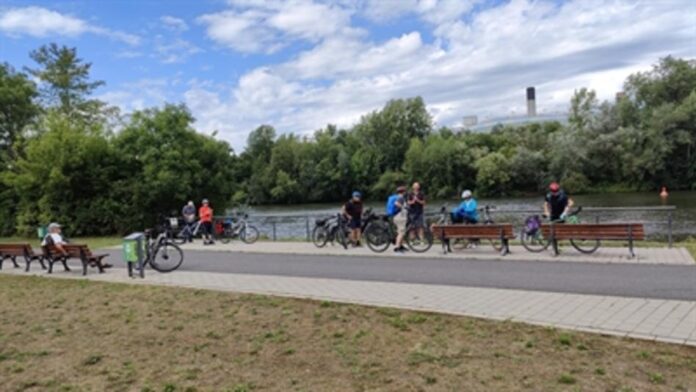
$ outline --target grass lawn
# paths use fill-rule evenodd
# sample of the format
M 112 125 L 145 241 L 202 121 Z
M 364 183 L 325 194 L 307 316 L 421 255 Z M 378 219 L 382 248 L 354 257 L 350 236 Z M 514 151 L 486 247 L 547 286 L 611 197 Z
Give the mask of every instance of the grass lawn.
M 111 284 L 74 280 L 0 275 L 0 377 L 3 391 L 35 390 L 77 391 L 81 390 L 146 391 L 367 391 L 692 391 L 696 389 L 696 348 L 551 329 L 510 322 L 497 322 L 461 317 L 371 307 L 187 289 Z

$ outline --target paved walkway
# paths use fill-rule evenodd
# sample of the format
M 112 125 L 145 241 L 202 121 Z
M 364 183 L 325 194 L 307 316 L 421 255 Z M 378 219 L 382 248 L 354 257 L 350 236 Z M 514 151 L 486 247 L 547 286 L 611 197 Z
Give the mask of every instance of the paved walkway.
M 145 280 L 128 278 L 123 268 L 117 268 L 100 275 L 92 270 L 86 279 L 98 281 L 162 285 L 305 298 L 437 312 L 501 320 L 509 320 L 560 328 L 696 346 L 696 301 L 688 301 L 649 299 L 487 288 L 462 287 L 405 283 L 357 281 L 346 280 L 183 271 L 165 274 L 148 271 Z M 78 272 L 56 272 L 52 276 L 56 278 L 81 278 Z M 20 269 L 8 268 L 1 273 L 25 275 Z M 39 270 L 33 274 L 48 276 Z
M 478 248 L 458 251 L 445 255 L 438 244 L 434 245 L 427 253 L 420 253 L 407 252 L 399 257 L 419 257 L 479 260 L 508 260 L 570 262 L 614 263 L 639 264 L 657 264 L 696 265 L 695 261 L 686 248 L 636 248 L 636 258 L 630 259 L 627 247 L 600 247 L 597 252 L 589 255 L 583 254 L 568 246 L 561 249 L 561 255 L 557 257 L 546 251 L 539 253 L 530 253 L 520 246 L 511 246 L 511 255 L 501 256 L 488 244 L 484 241 Z M 366 247 L 345 249 L 340 246 L 328 245 L 320 249 L 308 242 L 259 242 L 250 245 L 235 241 L 228 244 L 217 243 L 212 246 L 204 246 L 200 240 L 190 244 L 186 244 L 184 248 L 193 250 L 246 252 L 251 253 L 262 253 L 320 255 L 350 256 L 393 257 L 395 253 L 390 249 L 382 253 L 375 253 Z

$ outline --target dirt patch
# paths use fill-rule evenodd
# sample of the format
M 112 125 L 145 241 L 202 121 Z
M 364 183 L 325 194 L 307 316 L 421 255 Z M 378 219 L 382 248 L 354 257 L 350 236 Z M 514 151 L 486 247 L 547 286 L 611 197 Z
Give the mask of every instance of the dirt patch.
M 542 328 L 522 324 L 334 303 L 223 293 L 210 291 L 27 277 L 0 276 L 0 375 L 2 390 L 111 391 L 387 391 L 664 391 L 696 390 L 696 348 Z

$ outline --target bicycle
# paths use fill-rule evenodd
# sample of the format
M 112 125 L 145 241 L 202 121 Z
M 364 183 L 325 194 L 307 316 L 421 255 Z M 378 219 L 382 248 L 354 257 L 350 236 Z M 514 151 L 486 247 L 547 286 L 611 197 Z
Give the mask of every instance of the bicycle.
M 369 248 L 376 253 L 381 253 L 387 250 L 390 244 L 395 244 L 397 236 L 396 228 L 389 216 L 372 214 L 368 219 L 369 221 L 366 225 L 363 236 Z M 404 241 L 410 250 L 417 253 L 423 253 L 430 249 L 432 245 L 432 234 L 427 225 L 417 225 L 412 222 L 408 222 L 404 236 Z M 422 229 L 423 235 L 419 234 Z
M 172 238 L 175 243 L 180 245 L 192 240 L 198 237 L 201 231 L 202 224 L 200 220 L 196 220 L 188 223 L 184 223 L 183 227 L 178 232 L 172 233 Z
M 145 236 L 144 257 L 142 266 L 143 270 L 149 264 L 155 270 L 162 273 L 166 273 L 171 272 L 179 268 L 183 262 L 184 258 L 184 254 L 180 247 L 173 242 L 167 235 L 167 231 L 165 227 L 153 240 L 153 229 L 148 229 L 144 231 Z M 134 266 L 133 263 L 128 263 L 128 269 L 129 275 L 132 275 Z M 139 269 L 136 265 L 134 269 Z M 143 275 L 141 270 L 141 276 Z
M 541 219 L 538 214 L 525 219 L 525 225 L 521 234 L 521 240 L 522 244 L 528 251 L 536 253 L 542 252 L 548 248 L 552 242 L 550 238 L 545 238 L 541 229 Z M 571 239 L 570 242 L 573 247 L 581 253 L 589 254 L 595 252 L 601 245 L 600 240 L 594 239 Z M 580 219 L 578 215 L 582 211 L 582 207 L 578 207 L 575 211 L 571 211 L 565 219 L 552 220 L 550 224 L 577 224 L 581 223 Z
M 326 218 L 316 220 L 312 235 L 312 242 L 316 247 L 321 248 L 325 246 L 329 242 L 333 243 L 337 242 L 347 249 L 348 245 L 349 229 L 347 226 L 347 220 L 340 214 Z
M 247 244 L 253 244 L 259 239 L 259 230 L 254 226 L 247 223 L 248 214 L 245 214 L 238 216 L 237 223 L 234 223 L 232 217 L 227 219 L 223 222 L 221 222 L 222 227 L 219 233 L 219 240 L 224 244 L 229 243 L 232 239 L 237 238 L 241 239 L 241 241 Z M 216 230 L 217 232 L 217 225 Z

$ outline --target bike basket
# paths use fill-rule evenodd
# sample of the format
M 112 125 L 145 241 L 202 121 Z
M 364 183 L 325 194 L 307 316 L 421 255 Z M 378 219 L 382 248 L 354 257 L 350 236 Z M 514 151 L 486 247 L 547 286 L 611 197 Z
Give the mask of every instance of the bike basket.
M 169 218 L 169 222 L 170 228 L 175 229 L 179 227 L 179 222 L 178 218 Z

